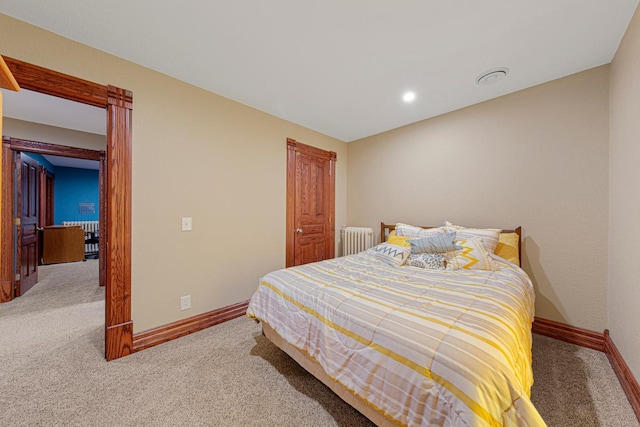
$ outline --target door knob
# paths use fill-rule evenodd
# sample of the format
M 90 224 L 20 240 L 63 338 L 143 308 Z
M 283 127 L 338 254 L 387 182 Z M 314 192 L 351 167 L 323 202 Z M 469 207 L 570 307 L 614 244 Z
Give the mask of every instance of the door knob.
M 296 231 L 296 233 L 300 234 L 304 231 L 300 228 L 297 228 Z

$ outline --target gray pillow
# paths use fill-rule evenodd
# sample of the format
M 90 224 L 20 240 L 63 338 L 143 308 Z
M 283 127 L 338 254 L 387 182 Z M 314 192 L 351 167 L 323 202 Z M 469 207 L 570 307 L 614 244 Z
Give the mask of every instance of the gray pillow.
M 441 253 L 463 249 L 454 243 L 456 235 L 455 231 L 450 233 L 440 234 L 432 236 L 408 240 L 411 246 L 411 254 L 430 253 Z

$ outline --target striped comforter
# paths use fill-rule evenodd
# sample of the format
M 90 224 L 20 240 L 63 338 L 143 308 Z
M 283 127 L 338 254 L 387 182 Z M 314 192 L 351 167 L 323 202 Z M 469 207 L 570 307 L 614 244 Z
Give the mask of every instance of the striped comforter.
M 500 271 L 443 271 L 406 267 L 392 267 L 376 259 L 370 250 L 359 254 L 281 270 L 266 274 L 249 303 L 248 316 L 266 322 L 283 338 L 318 362 L 330 377 L 365 400 L 372 408 L 401 425 L 419 426 L 436 425 L 458 426 L 545 425 L 529 399 L 532 382 L 530 326 L 533 318 L 534 294 L 530 280 L 520 268 L 497 257 Z

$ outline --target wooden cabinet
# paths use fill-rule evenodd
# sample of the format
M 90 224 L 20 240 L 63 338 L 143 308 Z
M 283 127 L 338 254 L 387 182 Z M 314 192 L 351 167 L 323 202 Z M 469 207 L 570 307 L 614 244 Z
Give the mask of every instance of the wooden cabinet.
M 49 264 L 78 261 L 84 260 L 85 252 L 85 234 L 83 229 L 79 226 L 50 226 L 44 227 L 43 238 L 43 264 Z

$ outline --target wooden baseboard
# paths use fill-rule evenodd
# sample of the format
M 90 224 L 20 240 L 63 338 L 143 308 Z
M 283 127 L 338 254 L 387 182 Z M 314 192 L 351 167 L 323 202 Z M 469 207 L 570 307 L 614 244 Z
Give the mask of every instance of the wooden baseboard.
M 574 344 L 603 352 L 605 352 L 605 340 L 603 334 L 571 326 L 561 323 L 536 317 L 532 326 L 532 332 L 537 334 L 546 336 Z
M 242 302 L 188 318 L 133 335 L 133 351 L 136 352 L 204 329 L 212 326 L 241 316 L 245 314 L 248 306 L 249 300 Z
M 639 421 L 640 421 L 640 386 L 620 353 L 610 337 L 608 330 L 605 330 L 604 335 L 605 345 L 607 357 L 608 357 L 613 369 L 616 374 L 625 393 Z
M 532 327 L 532 332 L 581 346 L 604 352 L 607 356 L 614 371 L 631 405 L 638 420 L 640 421 L 640 387 L 636 379 L 611 339 L 607 329 L 604 333 L 600 333 L 570 326 L 562 323 L 535 317 Z

